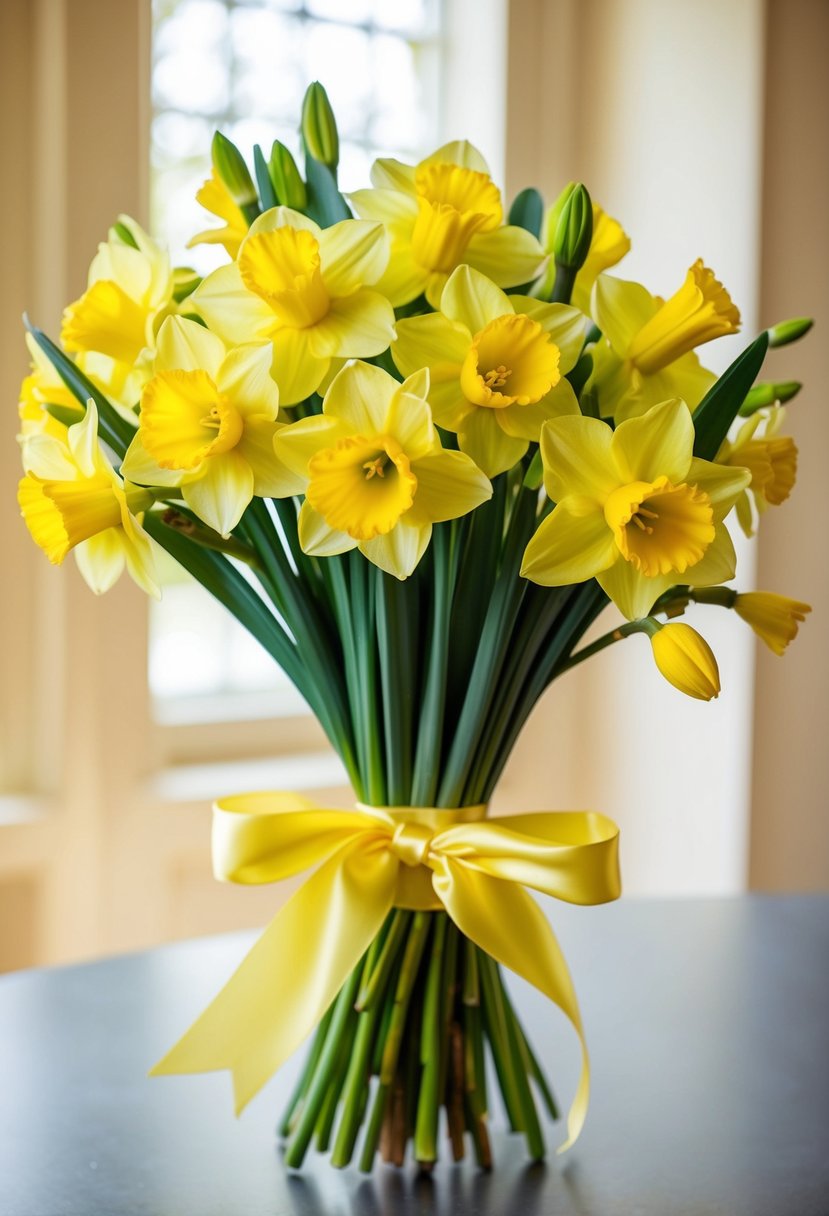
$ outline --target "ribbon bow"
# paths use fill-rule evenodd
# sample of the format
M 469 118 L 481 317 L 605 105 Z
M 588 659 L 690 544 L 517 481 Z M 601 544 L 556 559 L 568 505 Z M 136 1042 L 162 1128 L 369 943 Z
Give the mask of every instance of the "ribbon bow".
M 560 1152 L 574 1143 L 584 1122 L 589 1098 L 589 1063 L 579 1009 L 567 966 L 545 916 L 523 886 L 578 904 L 599 904 L 620 896 L 616 824 L 594 812 L 535 813 L 486 819 L 483 805 L 455 810 L 431 808 L 373 808 L 358 804 L 356 810 L 325 809 L 291 793 L 257 793 L 226 798 L 215 804 L 212 842 L 214 871 L 217 879 L 245 884 L 272 883 L 318 867 L 280 910 L 222 990 L 179 1041 L 152 1070 L 152 1075 L 231 1070 L 237 1114 L 311 1032 L 371 943 L 392 907 L 446 911 L 461 932 L 487 953 L 534 985 L 563 1011 L 580 1037 L 582 1072 L 567 1121 L 568 1137 Z

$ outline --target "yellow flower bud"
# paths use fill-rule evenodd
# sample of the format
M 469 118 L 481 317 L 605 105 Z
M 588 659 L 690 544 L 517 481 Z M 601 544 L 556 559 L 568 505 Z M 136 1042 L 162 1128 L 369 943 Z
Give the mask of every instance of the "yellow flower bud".
M 812 609 L 808 604 L 769 592 L 737 593 L 733 606 L 738 615 L 743 619 L 775 654 L 782 655 L 788 645 L 797 635 L 799 624 Z
M 719 695 L 720 687 L 719 672 L 715 656 L 706 641 L 690 626 L 681 622 L 673 622 L 660 627 L 650 635 L 654 658 L 658 669 L 667 681 L 686 695 L 708 702 Z

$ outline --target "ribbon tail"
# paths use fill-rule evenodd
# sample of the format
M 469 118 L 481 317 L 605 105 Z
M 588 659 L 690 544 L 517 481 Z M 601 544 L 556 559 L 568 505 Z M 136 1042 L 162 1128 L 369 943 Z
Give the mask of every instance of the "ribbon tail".
M 151 1069 L 151 1075 L 205 1072 L 228 1069 L 232 1072 L 237 1115 L 318 1023 L 379 930 L 392 905 L 399 862 L 386 850 L 366 850 L 360 840 L 338 851 L 297 890 L 271 922 L 224 987 L 174 1047 Z
M 577 998 L 564 957 L 546 918 L 532 897 L 521 887 L 513 883 L 493 878 L 444 855 L 440 871 L 433 875 L 433 884 L 448 913 L 463 934 L 496 960 L 527 980 L 557 1005 L 573 1026 L 581 1045 L 582 1065 L 577 1089 L 567 1117 L 567 1140 L 556 1150 L 561 1154 L 573 1145 L 581 1132 L 588 1108 L 590 1075 L 589 1058 Z

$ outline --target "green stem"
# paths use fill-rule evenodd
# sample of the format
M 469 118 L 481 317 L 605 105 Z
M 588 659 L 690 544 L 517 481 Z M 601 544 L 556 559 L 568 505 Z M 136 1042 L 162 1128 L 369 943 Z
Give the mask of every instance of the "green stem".
M 589 645 L 571 655 L 557 667 L 556 674 L 558 676 L 619 641 L 636 633 L 648 632 L 641 621 L 633 621 L 619 626 L 601 637 Z
M 370 593 L 370 565 L 358 551 L 349 555 L 349 578 L 352 618 L 354 622 L 357 654 L 357 669 L 358 691 L 361 708 L 359 718 L 366 758 L 366 767 L 363 771 L 367 801 L 372 805 L 381 806 L 386 804 L 386 779 L 383 768 L 380 711 L 376 684 L 377 654 L 375 635 L 375 597 Z
M 523 1130 L 521 1102 L 515 1077 L 504 1006 L 496 962 L 484 952 L 478 949 L 480 974 L 482 986 L 482 1007 L 485 1027 L 509 1121 L 512 1131 Z
M 388 933 L 384 941 L 376 963 L 371 967 L 360 988 L 355 1006 L 360 1012 L 374 1008 L 382 997 L 388 978 L 400 951 L 403 939 L 414 915 L 411 911 L 397 908 L 392 915 Z
M 391 805 L 405 805 L 409 802 L 411 783 L 413 710 L 415 673 L 417 669 L 417 656 L 414 652 L 408 600 L 410 588 L 408 580 L 404 583 L 378 570 L 374 576 L 376 580 L 376 601 L 377 633 L 383 706 L 387 793 Z
M 433 607 L 428 649 L 429 659 L 424 695 L 420 710 L 411 800 L 413 806 L 431 806 L 436 795 L 444 726 L 448 656 L 450 640 L 449 622 L 455 573 L 456 532 L 452 524 L 438 524 L 433 531 Z
M 437 1158 L 437 1138 L 440 1092 L 441 1057 L 445 1039 L 441 1014 L 441 996 L 444 950 L 448 917 L 444 914 L 437 915 L 424 995 L 420 1042 L 420 1061 L 423 1067 L 418 1096 L 414 1141 L 415 1160 L 422 1163 L 434 1162 Z
M 295 1115 L 300 1104 L 306 1093 L 324 1045 L 326 1034 L 333 1012 L 333 1004 L 326 1012 L 318 1025 L 311 1048 L 297 1083 L 286 1107 L 278 1127 L 278 1134 L 283 1137 L 287 1137 L 292 1129 Z

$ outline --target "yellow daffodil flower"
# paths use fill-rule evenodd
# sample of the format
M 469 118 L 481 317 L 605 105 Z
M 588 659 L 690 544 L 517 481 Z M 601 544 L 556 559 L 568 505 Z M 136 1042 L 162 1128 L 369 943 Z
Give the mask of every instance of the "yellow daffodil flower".
M 126 243 L 113 228 L 106 243 L 102 243 L 90 267 L 88 290 L 64 311 L 61 339 L 64 347 L 68 352 L 96 352 L 126 366 L 125 375 L 141 361 L 148 367 L 154 342 L 154 336 L 164 316 L 173 306 L 173 277 L 167 253 L 131 218 L 121 215 L 118 221 L 130 234 L 136 245 Z
M 777 655 L 782 655 L 790 642 L 797 636 L 799 624 L 811 610 L 810 605 L 770 592 L 735 593 L 733 606 L 738 615 L 750 626 L 758 637 Z
M 785 420 L 785 407 L 777 406 L 766 412 L 756 412 L 744 423 L 733 440 L 724 443 L 717 457 L 718 462 L 729 466 L 747 468 L 751 475 L 750 490 L 758 517 L 770 507 L 780 505 L 788 498 L 796 481 L 798 450 L 794 441 L 790 436 L 778 434 Z M 756 528 L 748 490 L 738 497 L 736 505 L 737 518 L 746 536 L 752 536 Z M 766 423 L 761 437 L 757 435 L 762 422 Z
M 325 396 L 322 414 L 301 420 L 281 429 L 274 442 L 278 458 L 304 486 L 305 498 L 299 517 L 299 538 L 304 551 L 312 555 L 327 556 L 358 548 L 372 563 L 401 580 L 411 575 L 430 541 L 433 523 L 465 515 L 491 496 L 491 484 L 466 454 L 442 449 L 427 401 L 429 372 L 422 370 L 400 384 L 385 371 L 362 362 L 347 364 L 334 380 Z M 283 490 L 283 494 L 296 492 L 292 483 Z
M 590 248 L 586 259 L 578 273 L 571 299 L 572 304 L 586 314 L 590 313 L 592 288 L 599 275 L 619 263 L 631 248 L 631 242 L 620 223 L 594 202 L 592 206 L 593 226 Z M 553 207 L 547 210 L 545 220 L 544 247 L 548 253 L 552 250 L 560 208 Z M 545 298 L 549 297 L 555 278 L 555 265 L 551 258 L 538 294 Z
M 381 224 L 348 219 L 323 230 L 301 213 L 279 206 L 256 218 L 240 248 L 237 261 L 208 275 L 189 299 L 210 327 L 230 344 L 268 340 L 273 346 L 273 370 L 283 406 L 295 404 L 319 389 L 335 358 L 373 357 L 386 349 L 394 334 L 394 313 L 387 299 L 367 286 L 375 283 L 385 268 L 388 257 L 388 240 Z
M 538 241 L 524 229 L 504 224 L 501 194 L 490 178 L 488 167 L 480 153 L 465 140 L 447 144 L 414 167 L 390 158 L 375 161 L 370 174 L 374 189 L 360 190 L 349 196 L 355 211 L 364 218 L 385 223 L 392 243 L 388 268 L 377 286 L 398 307 L 423 294 L 436 309 L 449 274 L 462 263 L 475 267 L 502 288 L 532 281 L 543 269 L 545 255 Z
M 723 520 L 751 477 L 746 469 L 729 468 L 693 457 L 694 427 L 686 403 L 675 399 L 652 408 L 646 415 L 623 423 L 613 430 L 605 423 L 590 417 L 562 417 L 543 424 L 541 439 L 545 489 L 556 506 L 538 528 L 525 552 L 521 574 L 542 585 L 559 586 L 595 578 L 628 619 L 645 617 L 656 599 L 676 582 L 702 587 L 733 578 L 737 558 Z
M 588 388 L 597 395 L 601 415 L 623 420 L 640 415 L 656 403 L 680 396 L 693 410 L 714 382 L 716 377 L 701 366 L 693 348 L 716 338 L 738 332 L 740 317 L 725 288 L 699 259 L 689 270 L 681 288 L 665 303 L 652 295 L 641 285 L 601 274 L 593 287 L 591 314 L 604 337 L 593 349 L 594 369 Z
M 84 418 L 67 429 L 65 440 L 46 434 L 33 437 L 24 449 L 25 475 L 19 484 L 18 500 L 24 520 L 34 540 L 53 564 L 60 564 L 72 549 L 82 576 L 96 595 L 107 591 L 117 580 L 126 566 L 132 578 L 149 594 L 159 597 L 154 566 L 152 543 L 140 524 L 141 513 L 153 503 L 151 494 L 124 481 L 113 469 L 99 445 L 97 411 L 93 400 L 88 401 Z
M 519 296 L 507 296 L 480 272 L 464 265 L 454 270 L 442 292 L 439 312 L 399 321 L 391 350 L 394 361 L 405 377 L 426 366 L 430 373 L 429 399 L 435 423 L 459 435 L 459 445 L 490 478 L 512 467 L 526 452 L 530 441 L 538 441 L 542 424 L 549 418 L 580 412 L 577 400 L 564 375 L 574 366 L 583 344 L 585 321 L 579 310 Z
M 650 634 L 653 655 L 658 669 L 665 679 L 680 691 L 693 698 L 708 701 L 718 696 L 721 690 L 717 661 L 710 647 L 703 637 L 690 626 L 682 622 L 675 622 L 660 626 Z
M 204 209 L 225 222 L 222 227 L 208 229 L 197 234 L 188 242 L 188 249 L 200 244 L 221 244 L 232 259 L 236 258 L 241 244 L 248 232 L 248 223 L 213 166 L 210 176 L 196 193 L 196 199 Z
M 180 487 L 183 499 L 204 522 L 225 536 L 235 527 L 254 495 L 270 496 L 285 483 L 272 449 L 277 428 L 278 390 L 270 375 L 271 349 L 268 343 L 249 344 L 227 351 L 220 338 L 197 323 L 178 317 L 169 317 L 160 328 L 153 376 L 143 391 L 139 428 L 121 467 L 130 480 L 143 485 Z

